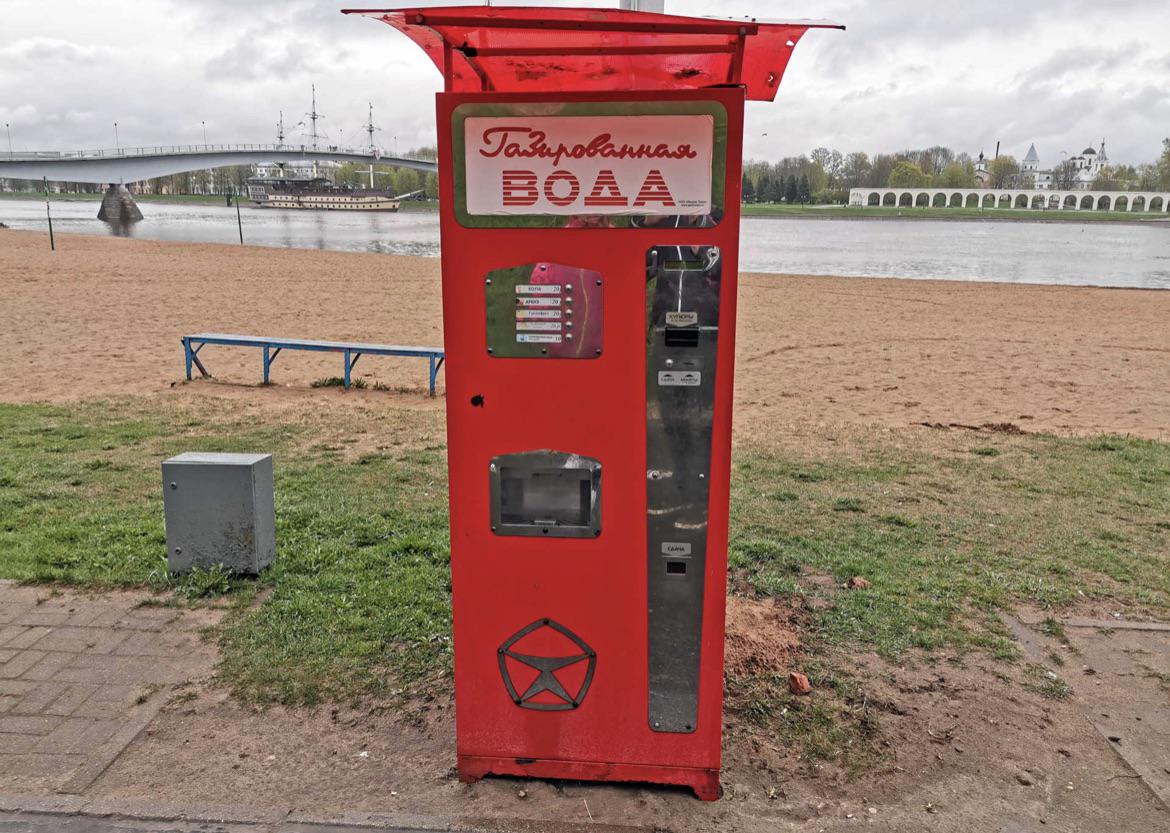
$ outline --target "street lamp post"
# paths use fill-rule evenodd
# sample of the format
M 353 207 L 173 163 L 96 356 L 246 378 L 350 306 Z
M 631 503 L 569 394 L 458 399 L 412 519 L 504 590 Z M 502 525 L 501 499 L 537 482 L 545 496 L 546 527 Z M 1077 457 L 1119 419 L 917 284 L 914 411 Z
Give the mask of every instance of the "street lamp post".
M 116 121 L 113 123 L 115 135 L 115 141 L 116 149 L 120 151 L 120 142 L 118 130 L 118 124 Z
M 201 120 L 202 132 L 203 138 L 203 142 L 206 147 L 207 142 L 206 125 L 205 120 Z
M 11 133 L 10 122 L 5 124 L 7 134 L 9 153 L 11 157 L 14 153 Z

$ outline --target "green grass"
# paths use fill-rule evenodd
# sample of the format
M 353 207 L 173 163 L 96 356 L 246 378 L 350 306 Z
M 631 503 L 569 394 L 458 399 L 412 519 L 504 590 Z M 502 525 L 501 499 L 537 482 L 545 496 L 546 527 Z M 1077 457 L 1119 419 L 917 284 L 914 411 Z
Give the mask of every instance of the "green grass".
M 223 627 L 223 677 L 242 697 L 269 702 L 301 703 L 382 693 L 389 685 L 404 686 L 448 666 L 450 626 L 445 474 L 441 449 L 377 451 L 346 461 L 339 446 L 317 443 L 316 427 L 194 416 L 188 413 L 141 409 L 127 403 L 68 408 L 0 405 L 0 577 L 98 588 L 140 586 L 176 591 L 185 599 L 207 598 L 233 589 L 240 602 Z M 277 561 L 258 581 L 230 579 L 213 571 L 173 580 L 167 574 L 159 462 L 184 450 L 273 451 L 276 457 Z M 259 608 L 247 606 L 255 590 L 271 591 Z
M 221 679 L 248 701 L 302 704 L 426 690 L 450 668 L 450 603 L 445 470 L 439 413 L 385 410 L 371 427 L 368 416 L 323 411 L 313 417 L 287 420 L 154 402 L 122 401 L 70 406 L 0 405 L 0 577 L 98 588 L 144 586 L 167 592 L 159 603 L 196 604 L 228 594 L 229 612 L 221 629 Z M 865 650 L 902 662 L 917 654 L 977 652 L 1006 661 L 1020 660 L 996 613 L 1024 602 L 1052 610 L 1081 599 L 1102 600 L 1137 614 L 1170 615 L 1170 445 L 1124 437 L 1072 439 L 1035 435 L 984 435 L 976 448 L 963 433 L 859 431 L 845 439 L 808 437 L 781 447 L 739 446 L 733 462 L 730 562 L 732 583 L 743 593 L 777 597 L 804 610 L 804 667 L 817 689 L 809 699 L 789 696 L 783 670 L 728 682 L 728 710 L 781 741 L 852 768 L 873 759 L 874 716 L 851 673 L 847 656 Z M 259 580 L 243 580 L 212 571 L 174 580 L 166 572 L 159 461 L 186 450 L 271 451 L 276 455 L 277 561 Z M 1049 697 L 1065 696 L 1065 686 L 1045 671 L 1018 667 L 1025 686 Z M 842 589 L 850 576 L 867 577 L 870 588 Z
M 971 453 L 956 441 L 954 447 L 917 451 L 874 438 L 860 448 L 822 452 L 813 460 L 799 453 L 739 452 L 733 474 L 730 565 L 760 595 L 821 592 L 801 584 L 802 569 L 830 575 L 840 584 L 856 574 L 870 579 L 870 590 L 840 593 L 811 620 L 812 631 L 829 645 L 865 645 L 892 659 L 911 649 L 982 647 L 1002 655 L 1008 646 L 995 612 L 1023 601 L 1049 609 L 1081 599 L 1107 599 L 1162 616 L 1170 615 L 1170 529 L 1158 521 L 1170 516 L 1170 445 L 1119 436 L 1087 440 L 1032 435 L 1002 438 Z M 799 498 L 778 501 L 775 496 L 792 492 Z
M 1167 213 L 1151 213 L 1118 211 L 1042 210 L 1016 209 L 939 208 L 878 206 L 869 207 L 849 206 L 822 206 L 755 203 L 742 205 L 742 216 L 810 216 L 830 218 L 847 218 L 960 219 L 1054 221 L 1066 222 L 1125 221 L 1134 222 L 1143 219 L 1170 217 Z

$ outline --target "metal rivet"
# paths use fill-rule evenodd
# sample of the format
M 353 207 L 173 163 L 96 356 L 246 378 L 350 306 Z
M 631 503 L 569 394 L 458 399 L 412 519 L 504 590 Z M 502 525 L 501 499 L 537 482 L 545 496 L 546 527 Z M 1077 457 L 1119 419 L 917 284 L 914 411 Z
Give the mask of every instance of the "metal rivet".
M 665 366 L 669 368 L 669 367 L 673 367 L 674 363 L 673 360 L 668 358 L 665 362 Z
M 600 286 L 602 285 L 602 281 L 600 279 L 596 280 L 596 286 Z
M 485 284 L 487 285 L 491 285 L 492 281 L 490 278 L 485 280 Z
M 173 490 L 177 490 L 178 486 L 177 482 L 171 482 L 169 487 Z
M 601 355 L 602 351 L 599 347 L 598 349 L 595 350 L 595 355 Z

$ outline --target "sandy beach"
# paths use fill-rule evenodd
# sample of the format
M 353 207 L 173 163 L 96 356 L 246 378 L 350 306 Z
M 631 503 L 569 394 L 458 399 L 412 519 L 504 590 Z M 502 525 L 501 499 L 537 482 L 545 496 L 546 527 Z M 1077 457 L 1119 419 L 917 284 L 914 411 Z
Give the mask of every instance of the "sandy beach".
M 1170 438 L 1170 292 L 976 283 L 744 274 L 740 284 L 735 430 L 741 440 L 796 423 L 857 423 L 887 426 L 1011 423 L 1024 430 L 1080 434 L 1111 432 Z M 55 253 L 41 234 L 0 229 L 0 401 L 58 401 L 199 391 L 198 395 L 228 394 L 260 381 L 258 350 L 206 348 L 205 358 L 220 383 L 184 386 L 180 337 L 188 332 L 209 331 L 442 346 L 438 260 L 399 256 L 156 242 L 71 235 L 60 235 Z M 312 380 L 341 374 L 341 360 L 333 355 L 284 353 L 273 367 L 275 387 L 249 396 L 287 406 L 289 399 L 339 397 L 336 391 L 309 388 Z M 375 396 L 428 408 L 424 362 L 367 357 L 354 369 L 357 376 L 393 389 L 350 392 L 370 405 Z

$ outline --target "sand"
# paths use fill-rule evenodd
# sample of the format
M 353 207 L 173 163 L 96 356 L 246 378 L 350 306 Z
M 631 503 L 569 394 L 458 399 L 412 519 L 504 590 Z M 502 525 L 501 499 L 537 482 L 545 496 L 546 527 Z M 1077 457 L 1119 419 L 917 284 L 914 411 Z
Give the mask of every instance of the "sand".
M 892 427 L 926 424 L 975 426 L 1010 423 L 1024 430 L 1074 434 L 1116 432 L 1165 439 L 1170 429 L 1170 292 L 977 283 L 748 274 L 741 276 L 735 414 L 737 439 L 748 439 L 809 422 L 874 424 Z M 392 389 L 355 391 L 344 397 L 332 390 L 311 389 L 312 380 L 341 374 L 340 356 L 286 352 L 273 365 L 274 388 L 259 391 L 260 351 L 208 347 L 203 355 L 219 383 L 183 386 L 182 334 L 209 331 L 442 346 L 438 260 L 428 258 L 159 242 L 59 234 L 57 252 L 49 252 L 45 235 L 0 229 L 0 401 L 64 401 L 132 395 L 238 395 L 277 406 L 318 398 L 429 407 L 425 361 L 365 357 L 355 369 L 355 376 Z

